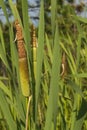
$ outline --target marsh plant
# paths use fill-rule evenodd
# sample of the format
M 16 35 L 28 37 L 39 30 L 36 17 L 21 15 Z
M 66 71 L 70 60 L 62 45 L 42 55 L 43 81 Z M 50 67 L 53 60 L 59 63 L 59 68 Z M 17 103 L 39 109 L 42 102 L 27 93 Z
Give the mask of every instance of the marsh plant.
M 86 130 L 87 128 L 87 89 L 86 91 L 87 85 L 87 19 L 76 15 L 75 9 L 70 5 L 61 5 L 59 1 L 53 0 L 47 2 L 47 7 L 44 0 L 41 0 L 40 6 L 39 23 L 38 27 L 36 29 L 34 26 L 28 15 L 28 5 L 27 0 L 21 0 L 21 15 L 18 8 L 12 1 L 13 0 L 8 0 L 10 8 L 14 17 L 14 23 L 9 21 L 9 17 L 6 11 L 6 6 L 3 0 L 1 0 L 0 5 L 2 8 L 7 21 L 6 25 L 1 24 L 0 27 L 0 130 Z M 47 15 L 49 11 L 49 15 Z

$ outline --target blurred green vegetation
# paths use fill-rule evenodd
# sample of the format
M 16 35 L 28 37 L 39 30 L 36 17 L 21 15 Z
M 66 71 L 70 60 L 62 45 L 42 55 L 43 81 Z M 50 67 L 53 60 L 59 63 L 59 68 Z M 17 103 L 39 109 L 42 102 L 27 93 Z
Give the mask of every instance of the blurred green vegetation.
M 86 91 L 87 83 L 87 37 L 87 19 L 76 15 L 75 8 L 69 4 L 64 6 L 62 2 L 54 0 L 45 1 L 41 0 L 40 14 L 39 19 L 39 25 L 36 29 L 38 43 L 37 52 L 37 59 L 36 76 L 36 80 L 33 74 L 32 64 L 33 58 L 32 60 L 31 42 L 30 31 L 31 25 L 30 20 L 28 14 L 28 7 L 27 0 L 17 1 L 17 6 L 13 5 L 12 0 L 9 0 L 9 6 L 14 16 L 15 20 L 18 19 L 22 29 L 24 37 L 27 54 L 27 58 L 28 62 L 31 94 L 32 96 L 30 107 L 28 123 L 29 125 L 29 130 L 87 130 L 87 89 Z M 0 2 L 3 9 L 5 15 L 7 19 L 6 25 L 0 24 L 0 130 L 24 130 L 26 126 L 26 120 L 27 98 L 22 95 L 20 82 L 18 60 L 18 53 L 16 44 L 14 41 L 16 34 L 14 23 L 8 22 L 8 16 L 6 12 L 6 6 L 4 2 Z M 25 3 L 25 7 L 23 6 Z

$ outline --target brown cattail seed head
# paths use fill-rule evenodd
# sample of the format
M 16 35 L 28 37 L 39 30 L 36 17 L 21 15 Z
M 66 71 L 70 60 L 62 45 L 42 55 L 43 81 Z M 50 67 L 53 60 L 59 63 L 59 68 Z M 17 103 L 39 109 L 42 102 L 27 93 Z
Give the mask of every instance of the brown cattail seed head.
M 24 44 L 24 40 L 22 32 L 22 29 L 17 19 L 15 22 L 16 32 L 17 42 L 18 52 L 19 58 L 23 58 L 26 57 L 26 53 Z
M 23 58 L 26 57 L 26 53 L 24 45 L 24 41 L 23 40 L 19 40 L 21 41 L 18 41 L 17 45 L 18 49 L 18 52 L 19 58 Z

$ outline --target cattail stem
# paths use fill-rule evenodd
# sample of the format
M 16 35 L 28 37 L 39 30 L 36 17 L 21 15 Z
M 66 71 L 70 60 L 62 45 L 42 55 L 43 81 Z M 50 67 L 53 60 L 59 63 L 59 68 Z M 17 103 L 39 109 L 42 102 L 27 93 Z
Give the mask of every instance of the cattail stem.
M 25 130 L 28 130 L 29 124 L 28 125 L 29 120 L 29 116 L 30 104 L 32 97 L 33 96 L 29 96 L 27 104 L 27 108 L 26 117 L 26 125 Z
M 34 26 L 32 24 L 31 31 L 32 29 L 31 36 L 31 42 L 33 53 L 33 64 L 34 76 L 36 80 L 36 71 L 37 57 L 37 44 L 36 31 Z

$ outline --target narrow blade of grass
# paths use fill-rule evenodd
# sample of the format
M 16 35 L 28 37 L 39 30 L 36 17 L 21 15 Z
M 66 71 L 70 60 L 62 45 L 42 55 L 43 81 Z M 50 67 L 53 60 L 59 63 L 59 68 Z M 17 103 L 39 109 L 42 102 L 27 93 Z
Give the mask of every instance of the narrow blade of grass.
M 46 36 L 46 42 L 48 54 L 50 58 L 52 64 L 52 51 L 50 43 L 47 35 Z
M 6 52 L 4 39 L 2 29 L 0 26 L 0 37 L 3 48 L 3 49 L 6 56 Z
M 15 122 L 14 121 L 12 116 L 7 102 L 4 94 L 2 90 L 0 88 L 0 106 L 3 111 L 4 118 L 5 118 L 9 128 L 9 130 L 13 130 L 11 129 L 16 130 L 17 130 L 17 127 Z
M 81 46 L 81 42 L 82 44 L 81 40 L 83 33 L 81 32 L 83 32 L 78 22 L 77 25 L 79 33 L 77 44 L 77 63 L 76 61 L 77 70 L 78 72 L 80 61 L 80 56 Z
M 25 125 L 25 113 L 23 103 L 23 99 L 21 100 L 22 97 L 21 96 L 17 91 L 15 91 L 16 95 L 15 93 L 16 105 L 16 112 L 18 112 L 19 116 L 19 117 L 21 120 L 21 122 L 22 120 Z M 25 104 L 26 106 L 26 103 Z
M 76 16 L 75 18 L 80 21 L 84 23 L 87 23 L 87 19 L 83 17 L 79 16 Z
M 40 15 L 39 28 L 38 37 L 38 41 L 37 56 L 37 60 L 36 75 L 36 107 L 37 109 L 37 105 L 39 92 L 41 80 L 41 76 L 42 68 L 43 58 L 44 54 L 43 56 L 44 48 L 44 2 L 45 1 L 41 0 Z
M 82 126 L 85 118 L 86 118 L 87 108 L 87 103 L 83 98 L 82 101 L 81 106 L 78 112 L 77 119 L 75 123 L 75 125 L 74 130 L 82 130 Z
M 6 5 L 5 5 L 3 0 L 0 0 L 0 5 L 2 8 L 5 16 L 7 20 L 7 23 L 9 23 L 8 14 L 7 15 Z
M 11 96 L 11 91 L 9 90 L 9 86 L 6 86 L 1 80 L 0 82 L 0 89 L 2 89 L 7 96 L 11 98 L 12 94 Z
M 69 80 L 68 85 L 71 85 L 69 86 L 73 88 L 72 89 L 82 97 L 84 97 L 82 92 L 80 88 L 77 84 L 72 81 L 70 81 Z
M 31 62 L 31 40 L 30 33 L 29 22 L 28 9 L 28 1 L 26 0 L 22 0 L 22 8 L 23 20 L 24 30 L 23 31 L 24 37 L 26 44 L 25 45 L 27 52 L 29 56 L 28 58 L 29 58 Z M 24 5 L 25 5 L 25 6 L 24 7 Z
M 3 48 L 1 44 L 0 45 L 0 57 L 3 62 L 7 68 L 10 73 L 11 73 L 11 70 L 10 70 L 8 62 L 5 54 Z
M 54 37 L 55 24 L 56 25 L 55 23 L 56 15 L 56 9 L 57 1 L 55 0 L 51 0 L 51 17 L 52 29 L 52 33 Z

